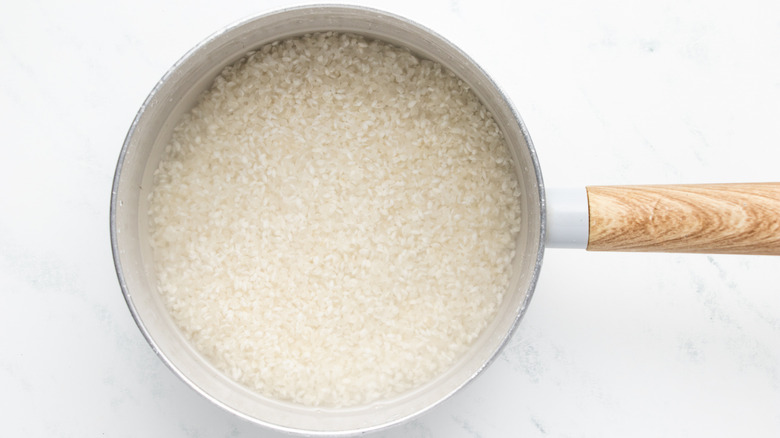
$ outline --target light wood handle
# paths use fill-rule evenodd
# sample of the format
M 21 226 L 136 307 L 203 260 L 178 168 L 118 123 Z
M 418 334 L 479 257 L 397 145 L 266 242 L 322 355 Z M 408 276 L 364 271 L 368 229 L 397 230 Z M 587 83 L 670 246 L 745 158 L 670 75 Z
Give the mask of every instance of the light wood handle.
M 626 251 L 716 253 L 780 255 L 780 183 L 750 183 L 742 184 L 669 185 L 645 186 L 597 186 L 587 187 L 589 215 L 589 234 L 587 250 L 595 251 Z

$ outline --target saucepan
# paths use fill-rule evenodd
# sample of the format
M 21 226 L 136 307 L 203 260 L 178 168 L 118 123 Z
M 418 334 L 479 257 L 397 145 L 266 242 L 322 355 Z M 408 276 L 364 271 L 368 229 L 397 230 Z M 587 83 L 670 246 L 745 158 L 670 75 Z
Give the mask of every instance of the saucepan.
M 430 409 L 463 387 L 489 365 L 512 334 L 529 305 L 540 271 L 545 247 L 585 248 L 594 250 L 780 254 L 780 183 L 597 187 L 545 192 L 541 169 L 528 131 L 507 97 L 488 75 L 460 49 L 430 30 L 404 18 L 376 10 L 351 6 L 311 6 L 287 9 L 246 20 L 216 33 L 193 48 L 162 77 L 138 111 L 121 149 L 113 184 L 110 212 L 111 243 L 120 286 L 134 320 L 157 355 L 180 378 L 208 400 L 245 419 L 281 431 L 314 435 L 342 435 L 368 432 L 402 422 Z M 302 406 L 261 396 L 228 378 L 209 363 L 189 344 L 174 322 L 156 288 L 146 211 L 154 173 L 176 124 L 221 70 L 252 50 L 274 41 L 319 31 L 351 32 L 406 48 L 421 57 L 440 62 L 471 87 L 496 120 L 509 147 L 521 193 L 522 227 L 517 237 L 509 289 L 498 312 L 464 356 L 437 378 L 400 396 L 363 406 L 336 408 Z

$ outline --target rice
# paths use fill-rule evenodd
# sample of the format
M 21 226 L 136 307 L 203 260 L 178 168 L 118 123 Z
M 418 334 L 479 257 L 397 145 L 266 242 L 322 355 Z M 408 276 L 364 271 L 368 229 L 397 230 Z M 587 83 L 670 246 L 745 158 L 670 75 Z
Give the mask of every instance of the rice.
M 463 354 L 495 315 L 509 282 L 509 268 L 520 223 L 519 192 L 507 147 L 492 116 L 463 82 L 439 64 L 416 57 L 407 50 L 351 34 L 316 33 L 267 45 L 227 67 L 178 125 L 155 173 L 148 214 L 159 290 L 176 323 L 198 351 L 227 376 L 265 396 L 310 406 L 353 406 L 400 395 L 440 375 Z

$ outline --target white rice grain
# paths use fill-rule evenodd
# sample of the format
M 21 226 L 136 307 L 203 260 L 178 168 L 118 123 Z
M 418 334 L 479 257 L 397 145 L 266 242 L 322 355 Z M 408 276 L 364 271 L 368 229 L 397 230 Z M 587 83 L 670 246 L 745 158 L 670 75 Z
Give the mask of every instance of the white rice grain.
M 392 397 L 435 378 L 463 354 L 495 314 L 508 285 L 508 271 L 519 226 L 519 195 L 509 153 L 494 119 L 464 83 L 440 65 L 384 43 L 349 34 L 319 33 L 267 45 L 226 69 L 179 124 L 156 172 L 148 213 L 160 292 L 178 325 L 199 351 L 231 378 L 267 396 L 311 406 L 350 406 Z

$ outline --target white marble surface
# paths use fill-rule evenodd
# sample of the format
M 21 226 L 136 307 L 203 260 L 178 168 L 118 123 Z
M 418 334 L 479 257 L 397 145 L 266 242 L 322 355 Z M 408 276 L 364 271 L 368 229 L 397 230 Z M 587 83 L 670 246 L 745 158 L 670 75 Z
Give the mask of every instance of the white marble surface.
M 108 206 L 114 165 L 125 133 L 139 105 L 165 70 L 195 43 L 228 23 L 290 2 L 149 1 L 113 2 L 11 0 L 0 3 L 0 356 L 0 436 L 15 437 L 277 437 L 274 433 L 240 420 L 205 401 L 164 367 L 146 344 L 127 311 L 114 274 L 108 238 Z M 362 3 L 405 15 L 441 33 L 466 50 L 504 86 L 524 118 L 535 141 L 548 186 L 635 183 L 778 181 L 780 172 L 780 3 L 773 0 L 730 2 L 661 0 L 638 2 L 600 0 L 503 3 L 495 0 L 411 1 Z M 543 435 L 581 437 L 666 436 L 780 436 L 780 258 L 743 256 L 594 254 L 581 251 L 549 250 L 534 300 L 519 330 L 496 362 L 465 390 L 412 422 L 372 436 L 381 437 L 530 437 Z

